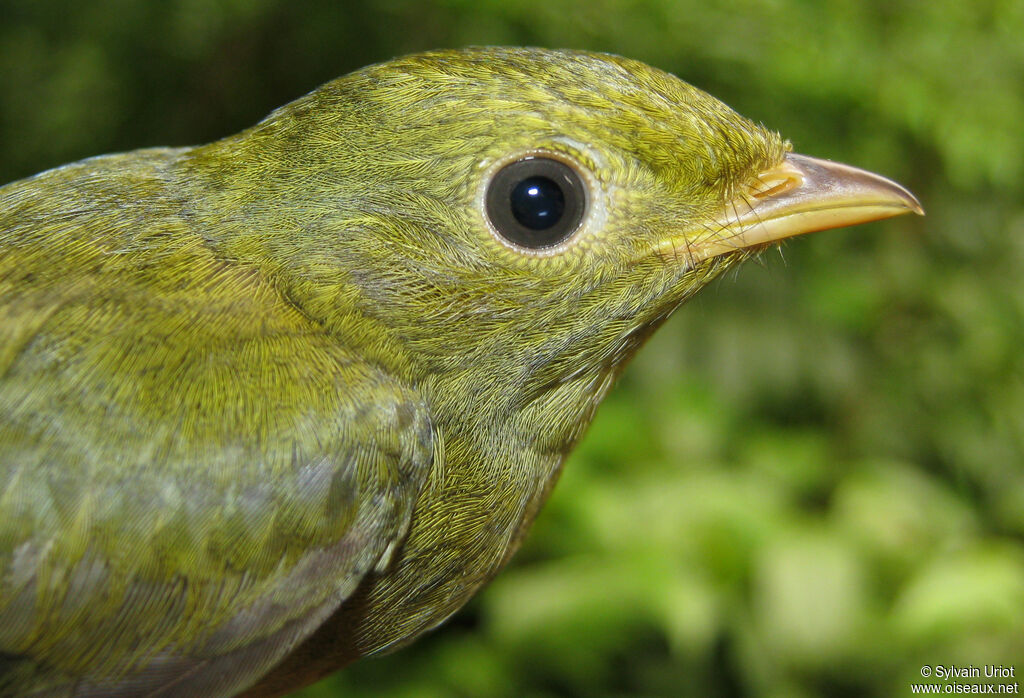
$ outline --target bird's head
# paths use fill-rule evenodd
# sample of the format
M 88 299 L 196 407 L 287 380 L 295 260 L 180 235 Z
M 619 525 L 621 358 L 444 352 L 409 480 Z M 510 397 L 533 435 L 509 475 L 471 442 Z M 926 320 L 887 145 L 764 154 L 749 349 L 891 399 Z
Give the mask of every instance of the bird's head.
M 533 49 L 480 48 L 420 54 L 375 65 L 325 85 L 240 135 L 196 151 L 197 168 L 213 163 L 224 182 L 208 200 L 226 220 L 225 252 L 268 268 L 302 311 L 395 372 L 431 388 L 441 401 L 487 411 L 497 420 L 537 405 L 563 407 L 584 422 L 618 370 L 656 326 L 686 299 L 734 263 L 785 237 L 921 209 L 909 193 L 884 178 L 836 164 L 795 155 L 780 136 L 742 117 L 708 94 L 662 71 L 636 61 L 601 54 Z

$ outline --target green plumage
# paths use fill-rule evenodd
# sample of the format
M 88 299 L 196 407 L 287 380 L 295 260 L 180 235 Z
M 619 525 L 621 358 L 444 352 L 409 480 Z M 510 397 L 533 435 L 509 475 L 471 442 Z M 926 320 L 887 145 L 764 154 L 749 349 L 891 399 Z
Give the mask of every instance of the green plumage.
M 684 300 L 748 252 L 740 250 L 693 264 L 668 262 L 651 250 L 671 236 L 713 237 L 715 215 L 760 171 L 781 161 L 784 142 L 693 87 L 638 62 L 596 54 L 516 49 L 473 49 L 413 56 L 368 68 L 323 86 L 238 135 L 198 148 L 144 150 L 82 161 L 0 188 L 0 695 L 232 695 L 261 681 L 250 695 L 277 695 L 362 656 L 409 640 L 453 613 L 509 559 L 614 379 L 644 340 Z M 480 204 L 488 173 L 510 155 L 543 150 L 584 167 L 594 194 L 588 221 L 572 244 L 556 254 L 526 254 L 501 243 L 490 230 Z

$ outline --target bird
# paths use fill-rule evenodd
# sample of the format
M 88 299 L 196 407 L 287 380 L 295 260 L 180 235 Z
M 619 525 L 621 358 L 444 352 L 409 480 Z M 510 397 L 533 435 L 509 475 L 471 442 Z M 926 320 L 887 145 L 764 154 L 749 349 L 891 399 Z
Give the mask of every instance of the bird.
M 372 65 L 325 84 L 238 134 L 198 147 L 150 148 L 74 162 L 0 187 L 0 696 L 279 696 L 308 684 L 362 657 L 396 649 L 447 619 L 502 568 L 518 547 L 604 397 L 639 348 L 679 306 L 723 272 L 796 235 L 924 210 L 909 191 L 880 175 L 794 152 L 791 143 L 668 72 L 612 54 L 534 48 L 477 47 L 425 52 Z

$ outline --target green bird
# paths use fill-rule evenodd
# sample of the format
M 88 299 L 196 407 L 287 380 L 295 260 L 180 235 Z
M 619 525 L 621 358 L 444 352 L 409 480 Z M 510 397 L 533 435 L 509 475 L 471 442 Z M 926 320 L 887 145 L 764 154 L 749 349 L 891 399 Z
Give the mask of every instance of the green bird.
M 0 696 L 277 696 L 307 684 L 358 658 L 393 649 L 442 622 L 498 572 L 516 550 L 600 403 L 630 358 L 676 308 L 722 272 L 788 236 L 921 210 L 911 193 L 878 175 L 792 153 L 788 142 L 675 77 L 631 59 L 585 52 L 506 48 L 428 52 L 372 66 L 324 85 L 240 134 L 200 147 L 149 149 L 82 160 L 0 188 Z

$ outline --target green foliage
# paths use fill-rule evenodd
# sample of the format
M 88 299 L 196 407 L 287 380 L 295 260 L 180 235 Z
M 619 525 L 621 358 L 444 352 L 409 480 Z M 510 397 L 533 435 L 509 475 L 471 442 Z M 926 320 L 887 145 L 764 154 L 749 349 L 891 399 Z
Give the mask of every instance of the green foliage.
M 607 401 L 516 561 L 481 596 L 444 627 L 391 657 L 366 661 L 300 695 L 319 696 L 903 695 L 923 664 L 1011 664 L 1024 656 L 1024 287 L 1024 4 L 1010 0 L 975 2 L 743 0 L 696 2 L 606 0 L 553 3 L 385 0 L 358 4 L 172 0 L 164 3 L 0 0 L 0 179 L 6 181 L 83 156 L 150 145 L 186 145 L 235 132 L 319 82 L 391 55 L 438 46 L 498 43 L 577 47 L 618 52 L 676 73 L 793 140 L 796 150 L 883 172 L 907 184 L 921 199 L 929 215 L 802 238 L 721 280 L 688 305 L 650 342 Z

